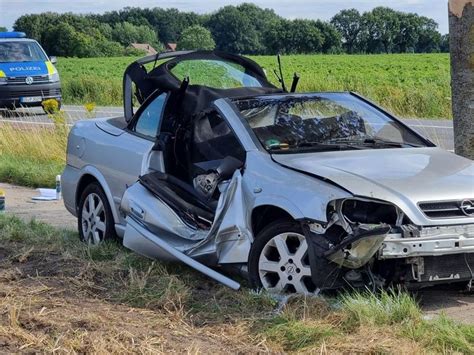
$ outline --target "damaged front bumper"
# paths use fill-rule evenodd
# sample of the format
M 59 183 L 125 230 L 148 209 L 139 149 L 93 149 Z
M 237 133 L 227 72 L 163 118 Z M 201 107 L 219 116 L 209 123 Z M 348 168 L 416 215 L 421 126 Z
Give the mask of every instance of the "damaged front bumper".
M 406 233 L 398 233 L 388 234 L 385 238 L 378 256 L 379 259 L 405 258 L 429 256 L 437 256 L 468 253 L 474 253 L 474 225 L 458 225 L 454 226 L 424 227 L 420 229 L 412 229 Z
M 343 287 L 348 285 L 352 287 L 380 287 L 392 284 L 402 284 L 409 288 L 418 288 L 436 284 L 469 281 L 474 278 L 474 225 L 463 225 L 428 227 L 418 227 L 411 225 L 392 227 L 383 224 L 379 225 L 361 225 L 339 243 L 335 244 L 328 240 L 327 233 L 316 233 L 308 227 L 306 231 L 309 248 L 313 282 L 319 289 L 327 289 Z

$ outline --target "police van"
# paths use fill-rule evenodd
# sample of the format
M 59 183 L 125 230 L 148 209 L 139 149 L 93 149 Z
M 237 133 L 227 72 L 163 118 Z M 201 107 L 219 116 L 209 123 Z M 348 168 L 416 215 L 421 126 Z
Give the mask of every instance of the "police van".
M 56 57 L 48 57 L 43 49 L 38 42 L 32 39 L 25 38 L 25 33 L 19 32 L 0 32 L 0 108 L 14 109 L 18 107 L 33 106 L 41 106 L 44 101 L 48 99 L 54 99 L 61 103 L 61 88 L 59 75 L 54 65 L 56 62 Z

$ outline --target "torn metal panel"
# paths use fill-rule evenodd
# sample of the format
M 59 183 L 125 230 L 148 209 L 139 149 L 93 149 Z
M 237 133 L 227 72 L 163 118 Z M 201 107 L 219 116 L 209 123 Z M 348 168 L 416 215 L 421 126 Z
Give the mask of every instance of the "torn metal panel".
M 230 181 L 220 185 L 221 193 L 214 220 L 209 230 L 198 229 L 185 223 L 175 212 L 175 211 L 137 182 L 127 190 L 122 200 L 122 211 L 130 217 L 140 222 L 146 229 L 178 250 L 194 258 L 206 257 L 220 263 L 246 263 L 251 243 L 251 232 L 246 223 L 247 219 L 246 200 L 243 192 L 241 172 L 237 170 Z M 124 245 L 140 253 L 150 257 L 160 256 L 169 261 L 169 255 L 164 255 L 159 251 L 160 247 L 151 245 L 147 242 L 141 246 L 142 241 L 136 243 L 137 236 L 135 232 L 132 236 L 126 232 L 125 236 Z
M 248 223 L 248 209 L 249 191 L 244 189 L 243 177 L 238 169 L 232 178 L 221 193 L 221 198 L 218 205 L 214 222 L 206 238 L 188 251 L 188 255 L 193 256 L 197 256 L 204 253 L 215 252 L 220 264 L 231 263 L 246 263 L 253 238 L 252 239 L 251 229 Z
M 151 257 L 160 259 L 164 254 L 168 254 L 170 258 L 175 260 L 180 261 L 202 273 L 231 288 L 237 291 L 240 287 L 240 284 L 208 267 L 179 251 L 177 249 L 142 226 L 132 218 L 127 218 L 127 224 L 124 245 L 129 246 L 134 246 L 136 241 L 141 241 L 141 248 L 135 251 L 144 253 L 143 247 L 148 247 L 147 255 Z

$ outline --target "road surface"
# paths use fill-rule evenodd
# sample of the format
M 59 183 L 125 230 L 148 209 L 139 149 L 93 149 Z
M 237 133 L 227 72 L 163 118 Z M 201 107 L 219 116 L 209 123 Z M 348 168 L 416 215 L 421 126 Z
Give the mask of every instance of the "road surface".
M 428 138 L 437 145 L 445 149 L 450 150 L 454 149 L 452 120 L 448 120 L 440 119 L 436 120 L 428 119 L 403 119 L 404 122 L 424 136 Z M 20 123 L 26 123 L 34 125 L 47 125 L 52 124 L 50 118 L 44 114 L 41 108 L 24 108 L 13 112 L 3 111 L 0 110 L 0 122 L 5 121 Z M 62 108 L 66 115 L 67 122 L 72 123 L 78 120 L 99 117 L 113 117 L 122 115 L 124 110 L 120 107 L 98 107 L 91 113 L 87 112 L 83 106 L 73 105 L 64 105 Z

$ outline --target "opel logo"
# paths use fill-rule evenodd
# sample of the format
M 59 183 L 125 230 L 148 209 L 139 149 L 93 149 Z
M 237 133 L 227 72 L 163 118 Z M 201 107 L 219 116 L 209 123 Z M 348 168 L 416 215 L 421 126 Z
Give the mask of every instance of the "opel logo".
M 466 200 L 468 199 L 461 201 L 460 209 L 466 216 L 470 217 L 474 217 L 474 202 L 471 200 Z
M 27 85 L 31 85 L 33 82 L 33 78 L 31 76 L 27 76 L 29 77 L 26 77 L 25 82 Z

